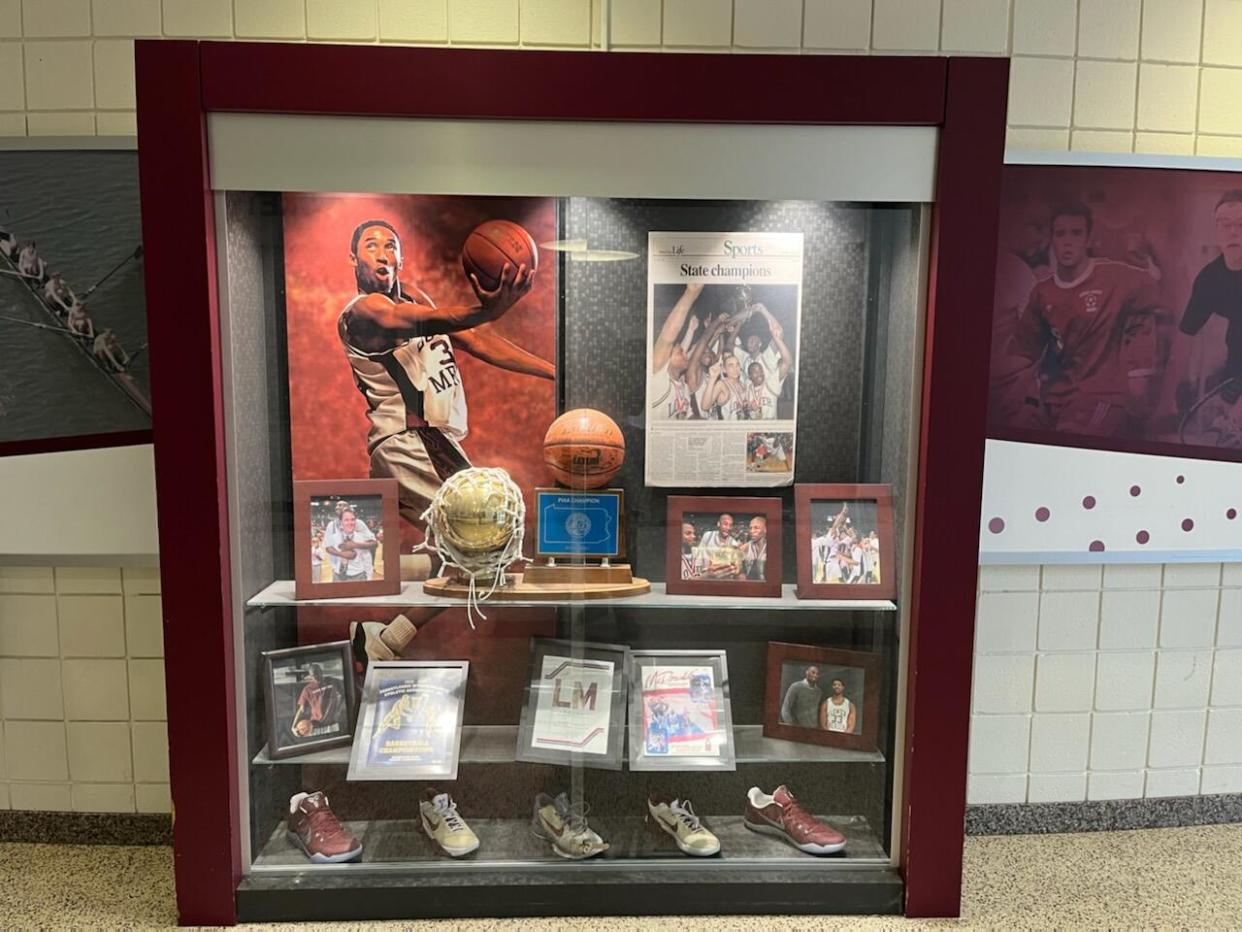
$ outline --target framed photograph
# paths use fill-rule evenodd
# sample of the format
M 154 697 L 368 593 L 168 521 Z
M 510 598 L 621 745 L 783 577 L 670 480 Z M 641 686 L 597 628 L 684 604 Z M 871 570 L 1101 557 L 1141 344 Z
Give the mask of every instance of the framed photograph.
M 629 761 L 631 770 L 735 770 L 735 751 L 732 727 L 726 654 L 725 650 L 707 651 L 683 650 L 657 651 L 630 652 Z
M 795 530 L 797 561 L 797 597 L 802 598 L 829 599 L 895 599 L 897 592 L 894 552 L 892 499 L 891 486 L 879 484 L 797 484 L 795 488 Z
M 468 668 L 468 661 L 375 661 L 368 665 L 358 725 L 354 738 L 347 780 L 455 780 L 457 775 Z
M 621 770 L 623 765 L 627 672 L 629 648 L 617 645 L 584 643 L 545 638 L 530 639 L 530 671 L 521 716 L 515 759 L 523 761 L 559 764 L 573 763 L 601 769 Z
M 782 574 L 781 502 L 780 498 L 669 496 L 667 510 L 666 591 L 671 594 L 730 595 L 780 598 Z
M 392 479 L 294 481 L 293 488 L 295 566 L 295 594 L 297 599 L 323 599 L 372 595 L 392 595 L 400 592 L 398 484 Z
M 349 641 L 327 643 L 263 652 L 264 685 L 268 755 L 272 759 L 280 759 L 349 744 L 352 738 L 356 704 Z
M 770 641 L 768 646 L 763 734 L 767 737 L 868 751 L 877 750 L 879 679 L 879 662 L 877 654 Z

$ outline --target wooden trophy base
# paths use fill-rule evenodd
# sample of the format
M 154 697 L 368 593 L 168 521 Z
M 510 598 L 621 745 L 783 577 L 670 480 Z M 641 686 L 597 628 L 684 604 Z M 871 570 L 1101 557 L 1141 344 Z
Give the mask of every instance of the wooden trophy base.
M 586 565 L 528 565 L 525 572 L 508 574 L 506 585 L 495 590 L 487 601 L 560 601 L 620 598 L 650 592 L 650 583 L 645 579 L 633 577 L 628 564 L 615 564 L 610 566 Z M 424 592 L 433 596 L 466 599 L 469 592 L 469 581 L 458 577 L 438 577 L 422 583 Z M 489 586 L 476 583 L 476 591 L 486 592 Z

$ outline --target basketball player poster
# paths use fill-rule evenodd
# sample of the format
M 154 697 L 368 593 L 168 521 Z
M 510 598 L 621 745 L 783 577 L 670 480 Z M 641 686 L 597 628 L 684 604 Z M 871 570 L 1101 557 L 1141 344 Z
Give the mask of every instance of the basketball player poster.
M 503 283 L 483 273 L 472 283 L 462 262 L 463 244 L 482 223 L 516 225 L 528 234 L 529 246 L 555 239 L 555 200 L 548 198 L 499 198 L 403 195 L 285 194 L 284 241 L 292 471 L 294 480 L 341 478 L 394 478 L 398 480 L 407 576 L 412 545 L 422 539 L 421 513 L 446 477 L 466 465 L 503 467 L 527 491 L 545 479 L 539 439 L 555 415 L 556 263 L 546 261 L 534 270 L 510 268 Z
M 803 254 L 802 233 L 717 233 L 651 232 L 648 239 L 648 340 L 645 481 L 649 486 L 745 487 L 790 485 L 793 481 Z

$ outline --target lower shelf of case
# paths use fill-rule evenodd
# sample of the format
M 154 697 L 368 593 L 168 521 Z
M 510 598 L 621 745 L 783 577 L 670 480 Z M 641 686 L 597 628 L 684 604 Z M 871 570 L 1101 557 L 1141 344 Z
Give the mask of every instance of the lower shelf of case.
M 452 859 L 440 852 L 415 819 L 346 823 L 364 847 L 360 861 L 337 865 L 311 865 L 280 825 L 264 846 L 238 890 L 238 918 L 243 921 L 528 915 L 627 915 L 814 912 L 821 913 L 900 913 L 903 885 L 874 831 L 863 817 L 821 816 L 847 836 L 847 847 L 839 856 L 819 857 L 803 854 L 780 839 L 747 830 L 740 815 L 704 819 L 721 841 L 721 854 L 707 859 L 682 855 L 670 838 L 641 817 L 591 818 L 591 825 L 611 846 L 594 859 L 571 862 L 554 855 L 548 842 L 534 835 L 526 819 L 470 819 L 481 848 L 468 858 Z

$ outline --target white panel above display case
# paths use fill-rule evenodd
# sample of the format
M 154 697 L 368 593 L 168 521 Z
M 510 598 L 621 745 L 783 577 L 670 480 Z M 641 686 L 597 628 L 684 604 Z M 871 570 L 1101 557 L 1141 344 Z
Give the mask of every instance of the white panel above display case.
M 217 190 L 273 190 L 315 192 L 363 192 L 622 197 L 837 200 L 883 202 L 928 202 L 934 199 L 937 135 L 935 127 L 801 126 L 399 119 L 228 113 L 212 113 L 209 119 L 211 185 Z M 359 140 L 366 138 L 366 156 L 359 158 Z M 711 151 L 710 160 L 695 154 Z

